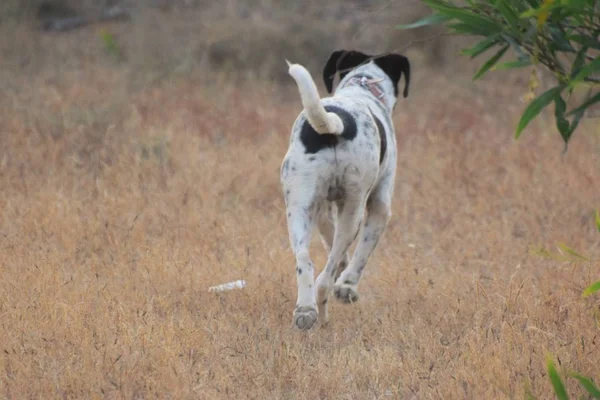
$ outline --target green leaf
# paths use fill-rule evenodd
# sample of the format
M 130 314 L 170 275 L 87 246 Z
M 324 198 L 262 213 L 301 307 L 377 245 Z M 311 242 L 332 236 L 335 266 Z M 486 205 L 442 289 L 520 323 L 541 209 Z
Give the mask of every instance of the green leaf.
M 423 2 L 429 6 L 431 8 L 437 11 L 445 11 L 453 9 L 457 9 L 457 7 L 445 1 L 435 0 L 423 0 Z
M 539 9 L 530 9 L 526 11 L 521 13 L 519 16 L 521 19 L 533 17 L 533 16 L 537 16 L 543 10 Z
M 502 31 L 502 27 L 496 23 L 493 19 L 486 18 L 468 10 L 457 8 L 441 8 L 437 7 L 435 11 L 451 19 L 454 19 L 469 27 L 471 34 L 475 34 L 487 36 Z
M 559 0 L 556 0 L 557 6 L 552 12 L 550 16 L 550 21 L 554 23 L 558 23 L 558 22 L 567 20 L 571 16 L 577 11 L 569 7 L 563 2 Z
M 597 211 L 596 209 L 595 221 L 597 229 L 600 233 L 600 209 L 598 209 Z
M 452 18 L 447 16 L 439 14 L 434 13 L 415 22 L 408 24 L 401 24 L 396 26 L 396 28 L 403 29 L 407 30 L 430 25 L 435 25 L 447 21 Z
M 559 400 L 568 400 L 568 396 L 565 389 L 564 385 L 557 371 L 551 358 L 548 355 L 547 360 L 547 367 L 550 380 L 554 389 L 554 391 Z
M 584 376 L 580 375 L 577 373 L 572 373 L 571 376 L 578 380 L 580 384 L 592 397 L 596 399 L 600 399 L 600 390 L 594 384 L 591 379 Z
M 583 297 L 587 297 L 599 291 L 600 291 L 600 281 L 598 281 L 591 285 L 586 288 L 583 293 Z
M 517 14 L 511 7 L 506 0 L 497 0 L 496 6 L 499 10 L 506 21 L 511 30 L 515 32 L 519 32 L 519 18 Z
M 585 61 L 586 55 L 588 50 L 588 46 L 583 46 L 577 53 L 572 65 L 570 76 L 571 78 L 578 74 Z
M 575 50 L 571 44 L 566 38 L 566 34 L 561 28 L 560 26 L 551 26 L 548 28 L 552 39 L 549 43 L 553 49 L 564 52 L 570 52 L 574 54 Z
M 558 248 L 563 252 L 573 256 L 582 260 L 590 262 L 591 260 L 588 258 L 580 254 L 576 251 L 565 244 L 563 243 L 558 243 Z
M 525 59 L 529 59 L 529 55 L 523 51 L 520 45 L 516 42 L 514 38 L 509 35 L 502 33 L 501 36 L 506 42 L 510 44 L 511 48 L 517 53 L 517 58 L 520 60 Z
M 573 41 L 587 47 L 598 49 L 600 49 L 600 41 L 599 41 L 591 36 L 582 35 L 580 34 L 575 34 L 577 35 L 573 35 L 567 36 L 567 40 Z
M 486 73 L 491 67 L 495 65 L 498 60 L 502 57 L 507 50 L 509 46 L 505 45 L 480 68 L 476 73 L 473 78 L 473 80 L 477 80 L 478 79 Z
M 570 126 L 570 134 L 572 134 L 574 132 L 578 125 L 584 114 L 585 110 L 582 110 L 575 114 Z
M 527 2 L 530 7 L 538 7 L 540 5 L 540 1 L 542 0 L 527 0 L 523 3 Z
M 531 65 L 531 61 L 528 59 L 522 59 L 524 60 L 511 61 L 496 65 L 490 69 L 493 71 L 496 70 L 514 69 L 526 67 Z
M 552 10 L 562 6 L 559 4 L 552 3 L 550 4 L 543 4 L 541 7 L 537 8 L 530 9 L 524 12 L 519 15 L 520 18 L 540 17 L 540 15 L 544 15 L 548 16 Z M 561 2 L 557 2 L 555 3 L 559 3 Z
M 493 46 L 498 42 L 499 36 L 498 34 L 494 34 L 479 42 L 470 48 L 462 50 L 461 53 L 463 55 L 468 55 L 472 57 L 470 58 L 474 58 L 481 54 Z
M 566 103 L 560 94 L 559 94 L 554 97 L 555 105 L 555 115 L 556 125 L 565 143 L 568 144 L 571 134 L 569 121 L 565 117 Z
M 523 12 L 528 10 L 529 8 L 528 2 L 526 1 L 510 1 L 511 5 L 515 10 L 516 13 L 517 11 L 517 16 L 518 16 Z
M 473 31 L 471 27 L 471 26 L 468 25 L 460 22 L 456 23 L 452 23 L 447 25 L 451 30 L 454 33 L 460 35 L 467 35 L 465 36 L 473 35 Z
M 582 81 L 590 75 L 596 72 L 600 72 L 600 56 L 598 56 L 590 63 L 581 69 L 575 77 L 570 83 L 570 87 L 572 87 L 576 84 Z
M 519 121 L 515 135 L 515 138 L 518 139 L 520 135 L 523 130 L 541 111 L 545 107 L 565 88 L 565 85 L 561 85 L 548 90 L 532 101 L 525 110 L 521 117 L 520 121 Z
M 587 100 L 578 107 L 574 109 L 567 113 L 567 116 L 581 112 L 583 112 L 592 105 L 600 101 L 600 92 L 598 93 Z

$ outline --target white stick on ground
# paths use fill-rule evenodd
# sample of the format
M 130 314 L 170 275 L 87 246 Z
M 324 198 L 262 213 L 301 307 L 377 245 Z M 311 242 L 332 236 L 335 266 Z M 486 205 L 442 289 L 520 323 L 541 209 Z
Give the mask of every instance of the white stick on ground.
M 247 283 L 243 280 L 238 280 L 236 281 L 230 282 L 210 287 L 208 290 L 211 292 L 218 292 L 231 290 L 236 289 L 241 289 L 245 287 Z

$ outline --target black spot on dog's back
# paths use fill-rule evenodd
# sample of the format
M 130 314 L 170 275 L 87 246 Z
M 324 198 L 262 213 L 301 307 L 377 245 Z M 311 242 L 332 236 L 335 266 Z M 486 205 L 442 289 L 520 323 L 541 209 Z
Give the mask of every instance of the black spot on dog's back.
M 306 153 L 310 153 L 313 154 L 325 148 L 332 148 L 336 146 L 341 138 L 345 140 L 352 140 L 356 137 L 357 129 L 355 118 L 344 109 L 331 105 L 323 106 L 327 112 L 331 112 L 337 114 L 341 119 L 344 125 L 344 130 L 341 135 L 329 134 L 320 134 L 316 132 L 307 120 L 304 121 L 300 133 L 300 138 L 305 148 Z
M 381 164 L 386 153 L 387 149 L 387 140 L 385 132 L 385 129 L 382 123 L 375 115 L 371 113 L 372 116 L 377 126 L 378 131 L 380 138 L 380 156 L 379 163 Z

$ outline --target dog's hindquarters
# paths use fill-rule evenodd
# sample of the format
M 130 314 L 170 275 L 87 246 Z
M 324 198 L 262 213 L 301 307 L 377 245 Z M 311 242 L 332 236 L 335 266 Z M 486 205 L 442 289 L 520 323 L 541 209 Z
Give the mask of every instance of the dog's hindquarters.
M 309 72 L 302 66 L 298 64 L 291 64 L 288 60 L 289 70 L 289 74 L 293 77 L 297 84 L 306 116 L 310 124 L 317 133 L 322 134 L 334 134 L 339 135 L 343 133 L 344 129 L 344 125 L 340 117 L 336 114 L 331 112 L 327 112 L 323 106 L 316 86 Z
M 298 289 L 296 308 L 294 314 L 294 324 L 301 329 L 310 329 L 320 319 L 323 323 L 327 322 L 328 316 L 326 304 L 333 284 L 338 276 L 338 267 L 348 264 L 347 250 L 358 235 L 361 222 L 364 218 L 368 195 L 377 177 L 378 165 L 377 153 L 372 156 L 372 165 L 365 164 L 365 169 L 357 168 L 350 154 L 336 152 L 332 149 L 322 149 L 316 157 L 305 153 L 303 148 L 293 148 L 286 155 L 281 168 L 281 181 L 285 196 L 287 221 L 290 243 L 296 259 L 296 270 Z M 329 227 L 328 249 L 329 253 L 327 264 L 315 282 L 314 276 L 315 269 L 309 254 L 309 247 L 313 231 L 323 214 L 333 203 L 335 204 L 335 224 Z M 356 294 L 348 292 L 346 297 L 352 301 L 358 298 Z

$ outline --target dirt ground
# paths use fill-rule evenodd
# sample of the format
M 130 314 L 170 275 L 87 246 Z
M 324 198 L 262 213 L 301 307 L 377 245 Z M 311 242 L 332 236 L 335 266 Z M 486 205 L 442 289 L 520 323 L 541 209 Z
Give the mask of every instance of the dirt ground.
M 414 64 L 410 97 L 400 101 L 395 113 L 399 158 L 393 217 L 360 283 L 361 298 L 355 305 L 330 304 L 330 325 L 302 333 L 291 328 L 296 292 L 294 262 L 289 246 L 278 171 L 300 103 L 294 87 L 257 79 L 233 83 L 227 75 L 198 68 L 166 77 L 140 78 L 131 67 L 94 55 L 100 46 L 95 28 L 61 36 L 36 37 L 29 29 L 20 28 L 10 33 L 21 41 L 22 53 L 6 44 L 0 103 L 0 398 L 345 399 L 483 399 L 552 398 L 552 390 L 544 365 L 549 354 L 563 372 L 574 370 L 600 380 L 600 305 L 598 297 L 582 298 L 583 288 L 600 278 L 599 262 L 569 262 L 545 258 L 542 249 L 554 251 L 561 242 L 594 260 L 600 259 L 600 235 L 594 227 L 594 210 L 600 207 L 600 139 L 597 120 L 584 121 L 565 154 L 550 111 L 531 125 L 517 142 L 513 139 L 528 75 L 499 73 L 474 84 L 469 78 L 476 65 L 433 68 L 423 65 L 420 53 L 407 51 Z M 207 292 L 211 285 L 245 278 L 246 289 L 218 294 Z M 311 251 L 321 270 L 326 256 L 316 234 Z M 18 67 L 27 53 L 47 61 L 34 69 Z M 581 395 L 575 380 L 566 381 L 570 394 Z

